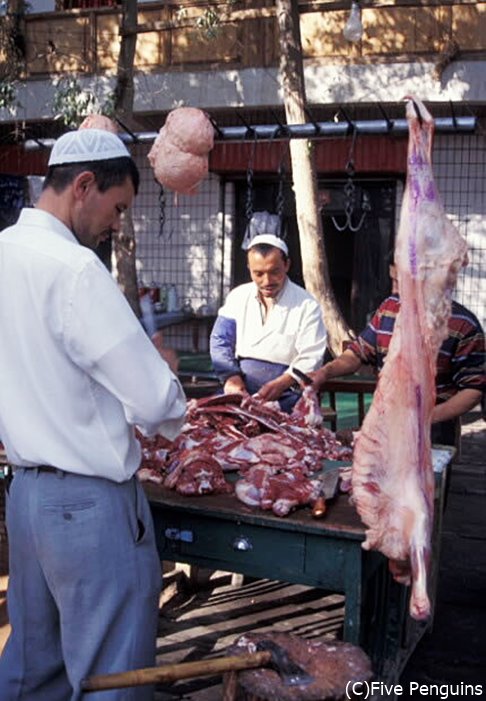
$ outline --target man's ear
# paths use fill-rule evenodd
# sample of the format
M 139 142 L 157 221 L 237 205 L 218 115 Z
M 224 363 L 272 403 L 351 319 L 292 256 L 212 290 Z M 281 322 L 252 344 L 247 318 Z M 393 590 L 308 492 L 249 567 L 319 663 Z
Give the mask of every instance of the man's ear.
M 96 185 L 95 176 L 93 172 L 87 170 L 83 171 L 76 176 L 73 182 L 73 190 L 75 197 L 79 199 L 83 199 L 90 188 Z

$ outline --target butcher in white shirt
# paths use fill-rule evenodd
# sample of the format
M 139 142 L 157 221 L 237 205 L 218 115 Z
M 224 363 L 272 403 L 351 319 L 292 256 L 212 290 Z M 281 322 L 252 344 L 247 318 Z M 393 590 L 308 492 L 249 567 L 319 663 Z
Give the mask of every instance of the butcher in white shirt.
M 256 394 L 265 401 L 278 400 L 282 409 L 289 413 L 299 397 L 297 388 L 299 379 L 293 372 L 295 368 L 307 374 L 321 367 L 326 346 L 326 333 L 319 305 L 313 296 L 288 278 L 290 263 L 286 242 L 273 234 L 257 234 L 250 242 L 247 253 L 248 267 L 253 282 L 241 285 L 230 292 L 219 312 L 210 337 L 210 350 L 213 367 L 223 383 L 225 393 Z
M 0 316 L 3 336 L 0 345 L 0 435 L 14 472 L 7 499 L 10 571 L 7 609 L 12 630 L 0 660 L 0 697 L 1 701 L 38 699 L 74 701 L 81 698 L 81 680 L 91 675 L 149 666 L 155 663 L 155 644 L 160 586 L 160 568 L 149 505 L 135 474 L 141 459 L 141 448 L 135 437 L 135 426 L 147 434 L 161 433 L 170 440 L 178 434 L 184 420 L 186 399 L 176 376 L 151 342 L 113 279 L 92 249 L 119 227 L 122 214 L 130 207 L 139 185 L 139 172 L 119 136 L 97 129 L 85 129 L 63 135 L 54 145 L 42 194 L 35 209 L 23 209 L 17 224 L 0 233 Z M 108 701 L 129 699 L 120 689 L 103 696 Z M 153 698 L 149 687 L 137 692 L 137 700 Z

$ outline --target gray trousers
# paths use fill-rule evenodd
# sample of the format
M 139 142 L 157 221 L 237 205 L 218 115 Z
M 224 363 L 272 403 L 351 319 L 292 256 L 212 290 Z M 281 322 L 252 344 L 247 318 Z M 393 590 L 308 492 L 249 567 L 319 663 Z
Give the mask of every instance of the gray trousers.
M 153 688 L 145 687 L 81 694 L 80 681 L 90 675 L 116 672 L 154 665 L 159 593 L 161 586 L 161 568 L 155 545 L 153 524 L 146 496 L 136 479 L 120 484 L 100 478 L 83 477 L 61 472 L 46 473 L 35 468 L 16 470 L 7 498 L 7 528 L 9 544 L 9 583 L 7 596 L 8 612 L 12 631 L 0 660 L 0 701 L 147 701 L 153 698 Z

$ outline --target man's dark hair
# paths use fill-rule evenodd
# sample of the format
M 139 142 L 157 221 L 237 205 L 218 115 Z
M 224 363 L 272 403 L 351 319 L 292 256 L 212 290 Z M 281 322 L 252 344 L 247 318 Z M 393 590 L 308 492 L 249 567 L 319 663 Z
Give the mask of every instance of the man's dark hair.
M 284 263 L 286 263 L 288 259 L 288 255 L 285 254 L 281 249 L 276 246 L 273 246 L 269 244 L 263 243 L 258 243 L 248 249 L 247 254 L 251 251 L 256 251 L 265 257 L 273 250 L 277 250 L 281 253 Z
M 49 166 L 44 182 L 43 189 L 50 187 L 60 194 L 82 171 L 89 171 L 94 174 L 97 186 L 100 192 L 104 192 L 112 187 L 122 185 L 128 176 L 131 180 L 136 194 L 138 193 L 140 178 L 138 168 L 131 158 L 123 156 L 111 159 Z

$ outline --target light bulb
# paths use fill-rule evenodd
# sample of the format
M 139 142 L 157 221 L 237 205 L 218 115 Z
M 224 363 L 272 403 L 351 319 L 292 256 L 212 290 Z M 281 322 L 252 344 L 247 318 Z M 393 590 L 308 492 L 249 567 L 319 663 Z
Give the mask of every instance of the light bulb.
M 363 33 L 363 27 L 361 19 L 361 10 L 359 4 L 354 0 L 351 2 L 351 9 L 349 17 L 343 31 L 344 38 L 351 42 L 357 42 L 361 40 Z

